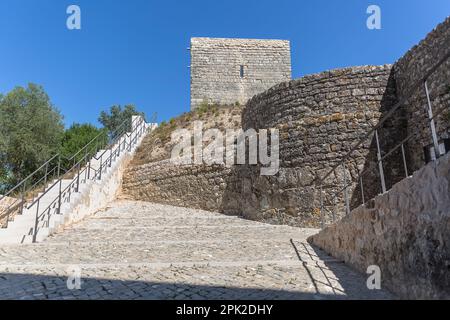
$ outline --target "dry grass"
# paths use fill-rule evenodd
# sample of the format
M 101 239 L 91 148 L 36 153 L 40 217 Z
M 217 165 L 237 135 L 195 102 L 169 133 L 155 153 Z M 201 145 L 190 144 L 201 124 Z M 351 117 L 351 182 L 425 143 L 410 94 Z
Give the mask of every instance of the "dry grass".
M 243 107 L 237 104 L 232 106 L 202 105 L 194 111 L 185 113 L 175 118 L 170 119 L 168 122 L 162 122 L 159 127 L 145 138 L 138 149 L 131 163 L 134 166 L 162 160 L 169 158 L 173 145 L 171 142 L 171 134 L 177 129 L 188 129 L 192 130 L 194 121 L 202 121 L 204 130 L 211 128 L 216 128 L 223 131 L 229 128 L 236 129 L 241 128 L 241 115 Z

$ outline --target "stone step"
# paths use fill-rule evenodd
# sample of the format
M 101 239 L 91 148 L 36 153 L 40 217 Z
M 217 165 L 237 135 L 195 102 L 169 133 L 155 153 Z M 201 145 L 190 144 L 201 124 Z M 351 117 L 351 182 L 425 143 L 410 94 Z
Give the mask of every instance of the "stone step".
M 199 226 L 193 227 L 189 226 L 177 227 L 120 227 L 97 229 L 68 229 L 62 234 L 58 234 L 54 236 L 54 240 L 77 241 L 84 239 L 87 241 L 111 241 L 111 239 L 126 239 L 130 241 L 138 241 L 177 240 L 183 241 L 184 240 L 232 239 L 251 239 L 255 238 L 262 239 L 266 238 L 271 239 L 284 239 L 297 238 L 303 236 L 304 231 L 292 227 L 284 226 L 279 226 L 273 227 L 262 224 L 261 225 L 245 226 Z
M 33 246 L 34 250 L 28 250 L 26 265 L 30 263 L 35 264 L 85 264 L 94 263 L 98 264 L 123 263 L 149 263 L 222 262 L 281 260 L 288 260 L 300 262 L 296 252 L 301 252 L 305 261 L 312 259 L 304 249 L 305 244 L 297 240 L 294 247 L 290 240 L 252 241 L 213 241 L 207 242 L 183 241 L 161 242 L 137 242 L 133 243 L 127 242 L 94 242 L 90 241 L 81 243 L 42 244 Z M 0 265 L 19 263 L 23 258 L 23 251 L 28 249 L 10 246 L 4 248 L 0 254 Z M 313 250 L 312 252 L 316 257 L 317 255 Z
M 115 202 L 113 207 L 109 206 L 103 210 L 96 213 L 95 217 L 101 217 L 110 218 L 114 217 L 126 219 L 131 218 L 138 218 L 142 217 L 147 218 L 156 217 L 154 218 L 167 217 L 174 218 L 181 217 L 179 218 L 188 217 L 218 217 L 222 218 L 227 217 L 237 217 L 232 215 L 228 216 L 220 213 L 196 209 L 182 207 L 178 207 L 167 205 L 140 201 L 120 200 Z
M 179 227 L 188 226 L 220 226 L 224 224 L 231 226 L 237 226 L 254 225 L 254 222 L 249 220 L 243 219 L 236 217 L 217 217 L 199 216 L 201 215 L 194 217 L 190 216 L 180 217 L 155 216 L 149 217 L 138 217 L 126 219 L 127 218 L 113 217 L 94 217 L 88 221 L 83 221 L 77 225 L 77 229 L 101 229 L 115 227 L 172 227 L 181 226 Z
M 66 265 L 40 266 L 21 266 L 14 269 L 14 273 L 3 273 L 0 265 L 0 296 L 4 299 L 21 297 L 27 299 L 201 299 L 265 299 L 269 300 L 280 299 L 310 299 L 314 300 L 335 299 L 393 299 L 392 295 L 383 290 L 368 290 L 366 284 L 366 278 L 341 264 L 334 264 L 325 268 L 321 266 L 280 261 L 270 262 L 259 262 L 246 264 L 233 263 L 225 264 L 172 265 L 148 263 L 140 264 L 84 265 L 80 266 L 82 279 L 81 290 L 67 290 L 67 278 L 72 270 Z M 33 284 L 25 288 L 20 284 Z

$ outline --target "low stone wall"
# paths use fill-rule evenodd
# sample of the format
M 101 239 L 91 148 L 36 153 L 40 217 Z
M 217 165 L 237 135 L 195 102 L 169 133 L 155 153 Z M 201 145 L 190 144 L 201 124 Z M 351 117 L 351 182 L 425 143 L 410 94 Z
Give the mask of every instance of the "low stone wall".
M 201 209 L 213 211 L 220 211 L 223 205 L 223 198 L 227 185 L 228 178 L 231 174 L 231 169 L 224 166 L 217 165 L 213 166 L 197 165 L 174 165 L 168 160 L 161 161 L 132 167 L 127 170 L 124 176 L 124 181 L 122 189 L 122 197 L 167 204 Z
M 316 235 L 309 237 L 309 241 L 337 258 L 341 259 L 358 270 L 365 273 L 369 265 L 378 265 L 381 270 L 381 285 L 402 297 L 416 299 L 450 299 L 450 154 L 434 162 L 430 163 L 418 171 L 413 176 L 398 183 L 388 192 L 377 197 L 365 206 L 357 208 L 337 223 L 329 226 Z

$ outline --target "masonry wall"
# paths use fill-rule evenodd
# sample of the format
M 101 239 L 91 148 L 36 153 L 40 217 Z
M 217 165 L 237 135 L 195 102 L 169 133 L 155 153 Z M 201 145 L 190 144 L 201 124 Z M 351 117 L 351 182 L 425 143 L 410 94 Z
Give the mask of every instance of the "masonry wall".
M 403 298 L 416 299 L 450 299 L 450 153 L 436 162 L 432 162 L 418 171 L 413 176 L 398 183 L 389 192 L 379 196 L 365 206 L 360 206 L 339 222 L 328 227 L 307 240 L 364 273 L 370 265 L 378 265 L 381 270 L 381 285 Z
M 213 103 L 221 105 L 229 105 L 238 102 L 242 105 L 250 98 L 256 94 L 262 92 L 279 83 L 291 79 L 291 62 L 289 41 L 277 40 L 235 39 L 213 38 L 192 38 L 190 47 L 191 55 L 191 110 L 195 109 L 203 102 Z M 243 76 L 241 77 L 240 66 L 243 66 Z
M 279 222 L 302 226 L 320 226 L 319 205 L 319 190 L 315 179 L 324 175 L 340 162 L 354 144 L 368 132 L 391 107 L 396 102 L 395 85 L 390 65 L 374 67 L 369 66 L 339 69 L 308 76 L 288 82 L 282 83 L 251 99 L 242 113 L 242 124 L 245 129 L 278 128 L 280 133 L 280 172 L 272 177 L 264 177 L 259 175 L 257 170 L 250 168 L 237 167 L 238 176 L 235 185 L 229 188 L 237 190 L 237 194 L 242 194 L 240 206 L 235 210 L 228 208 L 230 212 L 237 212 L 258 220 Z M 349 190 L 349 194 L 353 196 L 351 206 L 358 206 L 360 199 L 359 184 L 356 178 L 358 173 L 369 167 L 375 167 L 376 149 L 372 136 L 351 155 L 351 159 L 346 164 L 347 182 L 354 181 Z M 343 169 L 339 168 L 336 174 L 332 174 L 323 186 L 325 204 L 331 211 L 335 211 L 336 218 L 343 214 L 343 193 L 339 193 L 334 208 L 332 198 L 343 185 Z M 395 119 L 384 126 L 379 136 L 383 147 L 389 148 L 395 140 L 404 136 L 405 130 L 404 118 L 400 110 Z M 380 190 L 380 184 L 374 183 L 378 177 L 375 169 L 364 177 L 365 197 L 375 196 Z M 385 172 L 388 181 L 392 183 L 400 180 L 400 161 L 385 162 Z M 331 221 L 332 214 L 328 212 L 326 218 Z
M 282 83 L 251 99 L 242 113 L 242 126 L 246 129 L 278 128 L 280 132 L 280 172 L 274 176 L 261 176 L 259 166 L 239 165 L 228 168 L 221 166 L 174 166 L 168 160 L 130 167 L 124 177 L 124 193 L 134 199 L 166 203 L 239 215 L 255 220 L 309 227 L 319 227 L 320 223 L 317 189 L 314 183 L 317 174 L 329 170 L 334 163 L 338 162 L 360 136 L 366 134 L 395 101 L 395 83 L 392 78 L 390 66 L 371 67 L 367 66 L 335 70 L 309 76 L 296 80 Z M 347 174 L 357 175 L 357 171 L 368 165 L 369 159 L 375 160 L 373 143 L 371 139 L 356 152 Z M 388 125 L 383 143 L 389 144 L 388 134 L 400 138 L 404 127 L 399 116 L 397 122 Z M 379 191 L 367 177 L 366 194 L 372 191 L 375 196 Z M 337 176 L 324 187 L 328 194 L 335 190 L 330 182 L 342 181 L 342 176 Z M 385 170 L 389 178 L 389 170 Z M 330 205 L 332 200 L 326 199 Z M 341 215 L 341 209 L 336 214 Z
M 412 88 L 416 82 L 420 81 L 431 68 L 450 52 L 450 17 L 440 24 L 431 32 L 420 43 L 409 50 L 394 66 L 397 88 L 397 93 L 399 98 L 408 97 L 407 94 Z M 424 165 L 425 161 L 423 148 L 428 145 L 432 145 L 431 131 L 426 110 L 427 103 L 424 86 L 422 85 L 408 100 L 404 107 L 408 125 L 407 132 L 416 136 L 406 145 L 408 153 L 409 163 L 408 162 L 411 172 L 418 169 Z M 448 58 L 427 81 L 433 108 L 435 114 L 441 109 L 446 110 L 435 118 L 438 138 L 442 139 L 446 138 L 450 138 L 450 58 Z
M 220 211 L 223 205 L 224 195 L 226 188 L 226 184 L 231 173 L 231 169 L 224 166 L 184 165 L 173 165 L 169 159 L 129 168 L 124 175 L 123 192 L 123 197 L 138 200 L 148 201 L 179 206 L 215 211 Z
M 249 129 L 279 128 L 280 134 L 280 170 L 277 175 L 268 177 L 260 176 L 260 168 L 256 166 L 241 165 L 228 168 L 215 168 L 220 186 L 216 186 L 215 176 L 205 168 L 177 168 L 166 177 L 166 168 L 157 167 L 152 170 L 135 171 L 126 177 L 127 193 L 134 196 L 139 189 L 139 200 L 158 201 L 219 211 L 229 214 L 238 214 L 251 219 L 275 223 L 284 223 L 297 226 L 317 227 L 321 225 L 319 188 L 316 178 L 322 177 L 336 164 L 340 163 L 345 154 L 384 117 L 398 100 L 436 61 L 435 55 L 441 56 L 448 48 L 449 19 L 447 20 L 393 66 L 364 66 L 329 71 L 278 84 L 250 99 L 242 113 L 242 128 Z M 357 207 L 363 202 L 358 173 L 364 171 L 363 184 L 365 201 L 381 193 L 381 185 L 376 162 L 376 146 L 374 137 L 370 136 L 352 154 L 344 169 L 341 165 L 322 185 L 326 224 L 334 218 L 339 219 L 344 213 L 343 191 L 333 202 L 333 197 L 343 186 L 345 173 L 350 186 L 348 190 L 351 210 Z M 429 128 L 418 115 L 419 110 L 423 113 L 425 103 L 422 95 L 422 101 L 411 99 L 386 122 L 379 131 L 380 145 L 383 155 L 387 153 L 412 131 L 429 138 Z M 444 88 L 450 88 L 448 76 L 450 68 L 442 66 L 429 81 L 433 104 L 437 109 L 448 106 L 448 95 Z M 401 149 L 396 149 L 383 162 L 387 190 L 406 176 L 402 160 Z M 425 142 L 417 141 L 416 149 L 406 146 L 409 174 L 424 164 L 422 159 L 417 160 L 423 153 L 422 147 Z M 437 124 L 439 137 L 446 137 L 450 118 L 439 118 Z M 226 77 L 223 84 L 216 80 L 218 85 L 228 86 Z M 216 191 L 198 193 L 194 190 L 210 190 Z

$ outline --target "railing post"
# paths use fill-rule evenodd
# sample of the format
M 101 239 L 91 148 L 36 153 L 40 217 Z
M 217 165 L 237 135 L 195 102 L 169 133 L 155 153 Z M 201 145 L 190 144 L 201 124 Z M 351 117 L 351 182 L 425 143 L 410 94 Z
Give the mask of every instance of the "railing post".
M 350 213 L 349 206 L 349 201 L 347 189 L 347 184 L 346 169 L 344 161 L 342 164 L 343 171 L 344 187 L 344 196 L 346 213 L 347 215 Z
M 435 157 L 437 160 L 440 156 L 440 153 L 438 141 L 436 131 L 435 122 L 434 122 L 432 106 L 428 89 L 427 82 L 425 79 L 424 85 L 427 99 L 428 107 L 428 115 L 430 123 L 430 126 L 432 137 L 435 153 Z
M 361 192 L 362 202 L 363 206 L 365 203 L 364 190 L 363 186 L 363 182 L 362 175 L 360 175 L 360 186 Z
M 384 174 L 382 162 L 381 150 L 380 147 L 378 134 L 378 130 L 375 130 L 376 143 L 377 147 L 377 156 L 379 171 L 381 183 L 382 190 L 382 194 L 386 192 L 386 188 Z
M 20 214 L 23 214 L 23 212 L 25 201 L 26 185 L 25 187 L 26 183 L 26 179 L 23 183 L 21 195 L 21 207 Z
M 87 153 L 84 160 L 85 165 L 84 174 L 84 183 L 88 182 L 87 181 L 87 172 L 88 168 L 87 167 L 88 163 L 87 158 L 88 160 L 87 155 L 88 157 Z
M 58 155 L 58 159 L 57 172 L 57 177 L 59 180 L 60 174 L 61 158 L 61 155 Z
M 131 148 L 132 138 L 132 132 L 130 132 L 130 137 L 128 147 L 128 151 L 131 152 Z
M 58 205 L 58 214 L 61 214 L 61 210 L 62 194 L 62 179 L 60 179 L 59 184 L 59 188 Z
M 404 143 L 403 145 L 402 143 L 401 148 L 403 161 L 406 178 L 407 177 L 409 176 L 408 171 L 406 160 L 404 147 Z
M 39 208 L 40 200 L 38 200 L 37 205 L 36 211 L 35 224 L 34 229 L 32 242 L 35 243 L 37 238 L 38 221 L 39 217 Z
M 333 196 L 333 212 L 332 210 L 333 224 L 336 220 L 336 196 Z
M 102 166 L 103 166 L 102 160 L 103 154 L 100 158 L 99 174 L 99 178 L 97 179 L 101 180 L 102 172 L 102 168 L 103 170 Z
M 87 178 L 89 181 L 90 177 L 91 163 L 91 158 L 89 158 L 88 166 L 87 171 Z
M 48 217 L 47 220 L 47 228 L 49 228 L 50 227 L 49 222 L 50 224 L 50 218 L 51 214 L 50 213 L 51 209 L 49 206 L 47 216 Z
M 80 169 L 81 163 L 78 163 L 77 178 L 77 185 L 76 192 L 79 192 L 79 185 Z
M 48 163 L 46 163 L 45 169 L 44 184 L 44 190 L 46 185 L 47 185 L 47 181 L 48 167 Z

